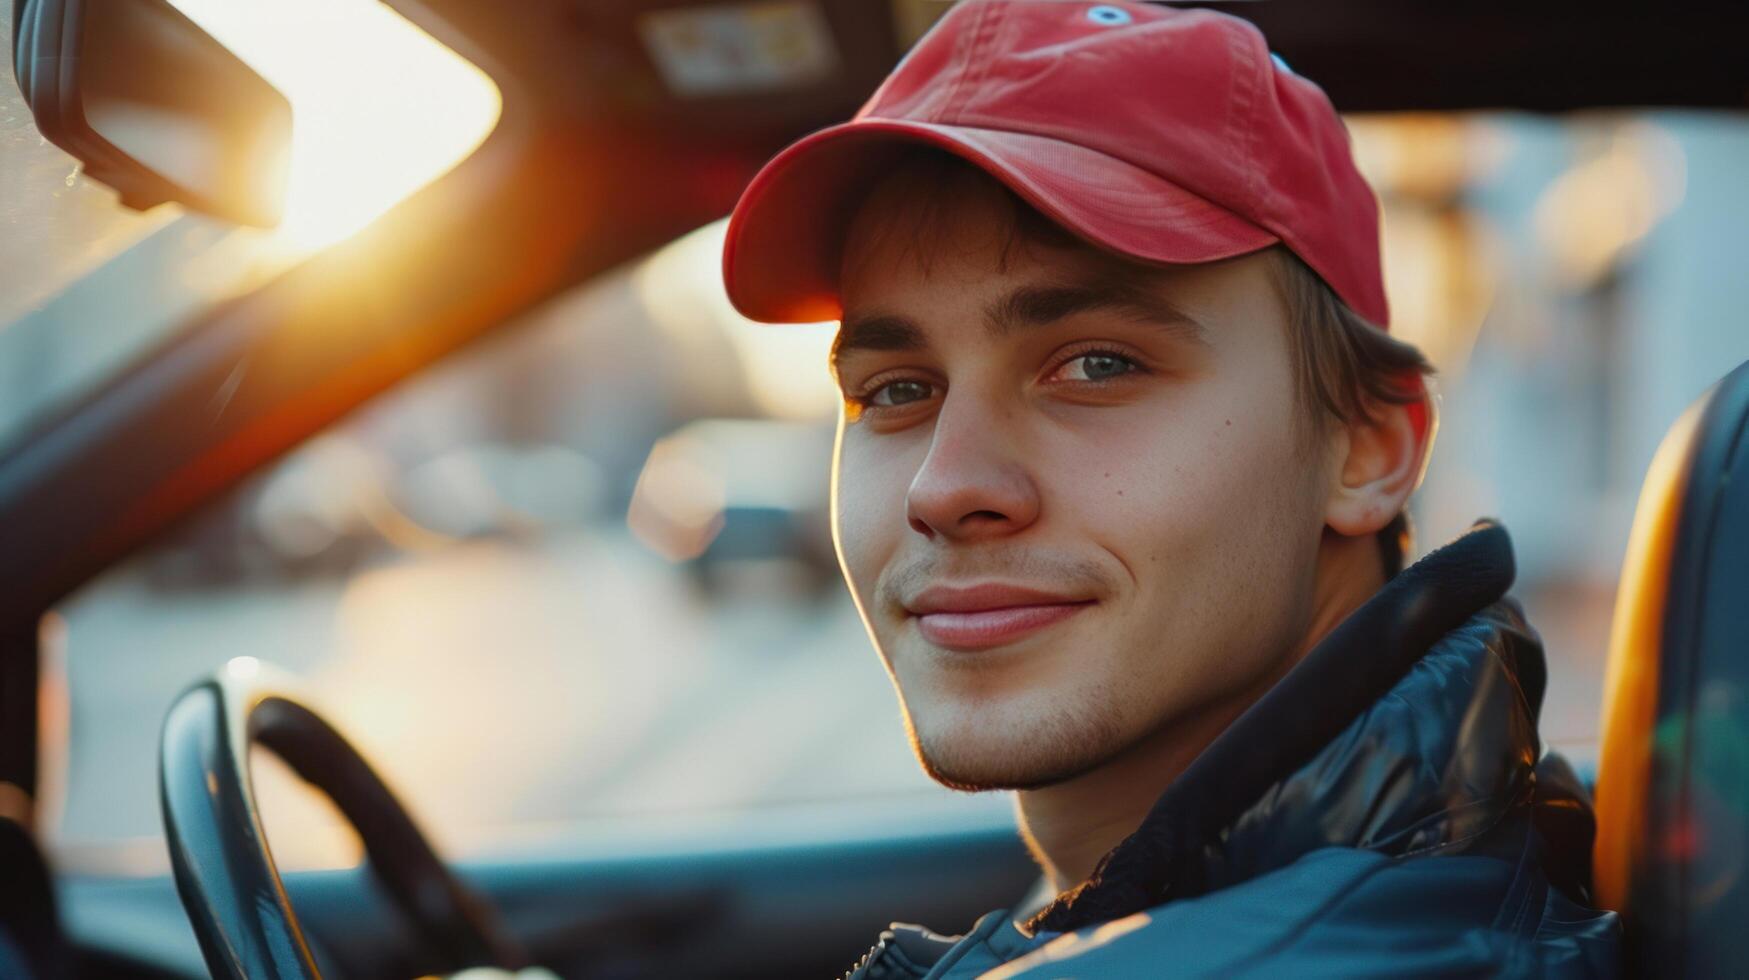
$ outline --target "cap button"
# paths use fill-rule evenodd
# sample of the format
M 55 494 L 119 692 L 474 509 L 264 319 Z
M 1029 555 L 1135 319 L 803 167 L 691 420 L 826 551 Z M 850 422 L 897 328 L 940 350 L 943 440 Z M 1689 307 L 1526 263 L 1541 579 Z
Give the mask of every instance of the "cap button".
M 1110 5 L 1100 5 L 1089 8 L 1086 13 L 1088 21 L 1101 26 L 1118 26 L 1130 23 L 1133 19 L 1130 12 L 1118 7 Z

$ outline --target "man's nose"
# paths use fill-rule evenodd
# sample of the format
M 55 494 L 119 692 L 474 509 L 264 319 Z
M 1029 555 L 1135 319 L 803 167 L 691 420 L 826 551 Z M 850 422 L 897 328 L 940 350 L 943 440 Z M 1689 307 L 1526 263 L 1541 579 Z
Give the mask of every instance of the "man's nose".
M 987 403 L 964 397 L 956 401 L 951 393 L 938 411 L 929 451 L 907 491 L 907 516 L 910 527 L 925 537 L 967 541 L 1011 535 L 1035 522 L 1039 511 L 1039 491 L 1014 437 L 1004 424 L 999 410 Z

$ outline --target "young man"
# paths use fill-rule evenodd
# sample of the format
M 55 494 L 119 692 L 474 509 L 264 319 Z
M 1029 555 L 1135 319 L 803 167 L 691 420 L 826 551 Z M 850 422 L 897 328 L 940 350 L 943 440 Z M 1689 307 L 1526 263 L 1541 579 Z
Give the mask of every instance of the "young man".
M 845 576 L 897 689 L 916 754 L 931 776 L 953 788 L 1015 790 L 1021 828 L 1045 875 L 1037 900 L 986 916 L 963 938 L 895 925 L 854 973 L 861 978 L 1227 975 L 1611 974 L 1617 957 L 1614 915 L 1586 910 L 1590 824 L 1583 792 L 1559 758 L 1542 756 L 1535 727 L 1545 676 L 1539 643 L 1506 592 L 1513 566 L 1505 531 L 1489 522 L 1402 572 L 1403 508 L 1421 473 L 1433 429 L 1421 355 L 1387 336 L 1376 199 L 1353 166 L 1343 126 L 1321 91 L 1272 58 L 1255 28 L 1227 15 L 1128 4 L 977 2 L 956 4 L 853 120 L 792 145 L 755 179 L 732 217 L 724 263 L 729 296 L 747 316 L 776 323 L 840 318 L 832 365 L 846 398 L 834 474 L 834 531 Z

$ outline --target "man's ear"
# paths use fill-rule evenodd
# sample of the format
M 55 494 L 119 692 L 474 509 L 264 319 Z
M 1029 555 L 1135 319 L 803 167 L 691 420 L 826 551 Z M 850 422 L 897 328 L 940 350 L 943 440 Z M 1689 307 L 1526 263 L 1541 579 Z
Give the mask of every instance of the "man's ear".
M 1336 462 L 1334 482 L 1324 515 L 1327 526 L 1345 536 L 1370 535 L 1385 527 L 1400 513 L 1421 478 L 1433 430 L 1431 396 L 1425 393 L 1421 399 L 1408 405 L 1381 404 L 1372 406 L 1372 418 L 1361 418 L 1340 424 L 1345 437 L 1334 440 L 1342 455 Z

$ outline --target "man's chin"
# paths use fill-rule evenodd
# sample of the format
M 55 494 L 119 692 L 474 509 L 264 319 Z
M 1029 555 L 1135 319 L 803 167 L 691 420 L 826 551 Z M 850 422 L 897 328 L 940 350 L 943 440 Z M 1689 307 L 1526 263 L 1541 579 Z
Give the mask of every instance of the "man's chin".
M 1034 790 L 1071 780 L 1101 765 L 1119 751 L 1117 733 L 1110 724 L 1066 725 L 1059 718 L 1054 724 L 1040 724 L 1037 729 L 1006 738 L 992 737 L 986 732 L 960 730 L 912 732 L 912 747 L 926 774 L 940 784 L 960 791 Z
M 934 781 L 950 789 L 966 792 L 1033 790 L 1060 783 L 1079 775 L 1081 771 L 1045 771 L 1041 769 L 1019 766 L 1008 767 L 965 765 L 958 762 L 942 763 L 920 749 L 917 754 L 925 773 Z

